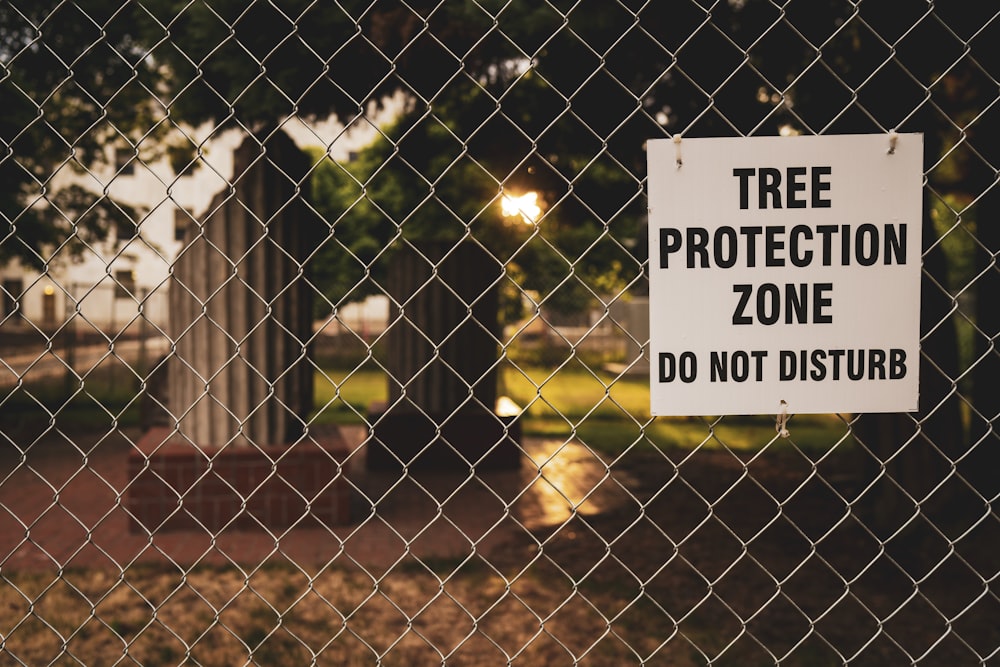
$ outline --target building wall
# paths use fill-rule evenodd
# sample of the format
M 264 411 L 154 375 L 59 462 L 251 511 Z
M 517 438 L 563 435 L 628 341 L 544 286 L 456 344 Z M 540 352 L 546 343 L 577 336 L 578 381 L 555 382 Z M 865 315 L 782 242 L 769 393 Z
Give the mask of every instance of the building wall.
M 175 177 L 166 158 L 147 162 L 135 158 L 131 148 L 117 153 L 109 147 L 107 163 L 80 174 L 63 167 L 54 179 L 55 188 L 75 182 L 94 192 L 106 192 L 115 200 L 139 210 L 138 235 L 131 239 L 111 238 L 108 242 L 85 248 L 78 261 L 54 261 L 44 275 L 27 269 L 15 261 L 0 267 L 0 325 L 3 329 L 33 327 L 50 331 L 66 326 L 91 327 L 113 334 L 139 324 L 140 312 L 150 326 L 163 327 L 167 317 L 167 286 L 172 264 L 183 245 L 181 227 L 197 224 L 215 194 L 228 188 L 233 169 L 233 151 L 245 136 L 234 130 L 214 134 L 211 127 L 184 130 L 186 135 L 202 146 L 196 168 L 188 175 Z M 284 127 L 300 147 L 323 146 L 332 159 L 344 161 L 376 137 L 379 125 L 391 120 L 399 112 L 404 100 L 395 98 L 344 125 L 335 120 L 312 122 L 292 118 Z

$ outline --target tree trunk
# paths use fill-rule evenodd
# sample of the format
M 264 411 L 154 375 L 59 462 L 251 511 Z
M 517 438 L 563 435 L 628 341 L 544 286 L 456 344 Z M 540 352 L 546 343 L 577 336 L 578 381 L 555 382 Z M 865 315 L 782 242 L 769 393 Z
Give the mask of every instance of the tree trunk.
M 975 282 L 975 353 L 973 375 L 973 395 L 968 454 L 959 467 L 959 472 L 986 501 L 995 500 L 1000 492 L 1000 417 L 1000 307 L 1000 267 L 996 264 L 1000 253 L 1000 186 L 992 182 L 976 204 L 976 237 L 980 243 L 976 265 L 977 271 L 985 271 Z
M 950 473 L 951 461 L 959 456 L 963 440 L 960 408 L 961 398 L 957 392 L 955 380 L 958 375 L 957 339 L 952 312 L 955 300 L 946 292 L 947 260 L 937 241 L 937 234 L 932 225 L 929 200 L 925 207 L 923 235 L 924 255 L 921 291 L 921 326 L 920 399 L 918 412 L 911 414 L 866 414 L 859 417 L 854 426 L 854 432 L 862 448 L 864 484 L 875 481 L 874 487 L 863 499 L 861 509 L 868 519 L 870 528 L 885 536 L 893 534 L 918 512 L 917 504 L 931 496 L 929 503 L 923 503 L 922 511 L 936 511 L 950 504 L 955 488 L 951 482 L 932 494 L 932 490 Z
M 247 138 L 235 152 L 233 187 L 216 195 L 201 223 L 188 229 L 186 242 L 174 264 L 170 293 L 170 334 L 175 346 L 168 374 L 169 408 L 176 426 L 175 437 L 206 447 L 269 445 L 293 442 L 302 434 L 306 416 L 312 409 L 313 369 L 307 358 L 307 345 L 311 337 L 311 293 L 302 279 L 302 263 L 307 251 L 309 211 L 302 203 L 300 186 L 308 168 L 305 157 L 285 134 L 277 133 L 262 147 L 255 138 Z
M 386 286 L 397 313 L 387 333 L 387 351 L 384 364 L 389 374 L 389 402 L 383 414 L 372 414 L 373 438 L 368 450 L 368 466 L 375 469 L 405 466 L 441 468 L 512 468 L 520 464 L 517 427 L 511 418 L 495 415 L 497 389 L 499 282 L 505 270 L 494 257 L 476 243 L 404 242 L 393 257 Z

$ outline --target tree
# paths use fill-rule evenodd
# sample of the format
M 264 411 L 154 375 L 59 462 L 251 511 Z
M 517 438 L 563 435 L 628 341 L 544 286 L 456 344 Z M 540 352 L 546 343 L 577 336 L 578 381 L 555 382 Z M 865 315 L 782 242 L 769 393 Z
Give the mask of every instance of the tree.
M 965 481 L 952 478 L 936 499 L 966 495 L 965 480 L 986 499 L 996 496 L 996 485 L 983 478 L 990 448 L 979 443 L 997 416 L 995 314 L 985 298 L 978 299 L 974 330 L 977 353 L 959 358 L 955 326 L 956 293 L 968 292 L 971 273 L 956 279 L 955 266 L 973 258 L 957 255 L 934 222 L 934 212 L 944 206 L 967 218 L 978 208 L 976 232 L 981 239 L 979 295 L 983 296 L 996 279 L 994 225 L 987 219 L 996 198 L 995 137 L 990 120 L 995 111 L 989 34 L 980 27 L 992 25 L 990 10 L 967 2 L 940 8 L 866 0 L 862 3 L 825 2 L 782 6 L 760 0 L 714 3 L 711 8 L 583 2 L 570 5 L 513 3 L 480 4 L 465 31 L 437 33 L 441 51 L 454 56 L 450 79 L 443 75 L 405 80 L 418 99 L 414 128 L 424 124 L 447 139 L 433 149 L 408 152 L 408 143 L 421 144 L 421 130 L 410 129 L 388 138 L 374 171 L 356 174 L 357 192 L 384 179 L 398 188 L 413 181 L 407 212 L 444 203 L 446 175 L 418 160 L 421 154 L 447 155 L 476 165 L 497 188 L 536 186 L 553 205 L 532 240 L 546 244 L 562 261 L 555 262 L 557 289 L 576 283 L 583 268 L 600 266 L 601 258 L 587 241 L 624 249 L 626 284 L 636 284 L 632 271 L 645 256 L 644 247 L 633 253 L 626 241 L 639 241 L 642 215 L 627 184 L 643 182 L 643 139 L 678 132 L 685 136 L 749 134 L 919 131 L 925 134 L 929 188 L 923 225 L 926 248 L 922 311 L 923 351 L 921 412 L 915 416 L 864 416 L 854 430 L 892 477 L 872 500 L 890 527 L 913 511 L 905 494 L 919 499 L 933 492 L 956 460 Z M 967 380 L 957 392 L 961 364 L 976 363 L 973 430 L 965 435 L 960 414 L 970 395 Z M 554 266 L 535 257 L 532 271 Z M 547 235 L 546 219 L 565 233 Z M 410 172 L 432 175 L 425 182 L 414 181 Z M 967 211 L 961 201 L 977 203 Z
M 518 41 L 540 41 L 559 14 L 528 2 L 483 4 L 415 2 L 407 8 L 356 2 L 326 8 L 301 0 L 273 3 L 216 2 L 210 5 L 158 0 L 144 4 L 150 14 L 142 21 L 146 39 L 167 77 L 171 113 L 189 122 L 241 127 L 266 143 L 268 136 L 294 115 L 321 117 L 336 114 L 347 120 L 387 94 L 402 91 L 413 101 L 410 114 L 380 146 L 372 147 L 353 175 L 327 164 L 316 169 L 317 205 L 332 227 L 326 250 L 316 265 L 316 279 L 335 303 L 354 285 L 349 272 L 363 269 L 381 242 L 394 238 L 386 224 L 407 223 L 400 233 L 408 238 L 458 238 L 468 232 L 490 245 L 502 226 L 492 211 L 504 187 L 540 190 L 544 200 L 560 206 L 524 247 L 507 249 L 531 268 L 529 286 L 542 287 L 550 304 L 565 311 L 609 287 L 620 289 L 641 274 L 641 262 L 631 253 L 638 237 L 642 208 L 639 166 L 627 177 L 614 163 L 614 157 L 589 154 L 594 138 L 578 149 L 566 150 L 581 122 L 565 112 L 565 98 L 542 78 L 533 78 L 523 65 L 532 57 Z M 605 235 L 607 219 L 622 205 L 633 208 L 631 221 L 616 241 Z M 343 197 L 338 211 L 322 202 L 335 190 Z M 609 286 L 607 267 L 621 267 L 619 282 Z M 526 146 L 527 135 L 541 138 L 536 151 Z M 613 203 L 607 194 L 615 188 L 626 190 Z M 595 178 L 605 181 L 599 188 L 588 187 Z M 351 241 L 352 229 L 367 230 Z M 590 194 L 567 195 L 574 188 Z M 545 129 L 554 119 L 559 127 Z
M 440 102 L 433 117 L 412 109 L 347 166 L 321 159 L 312 178 L 314 206 L 334 228 L 332 239 L 316 257 L 315 282 L 324 287 L 329 304 L 360 298 L 378 291 L 395 243 L 404 239 L 458 242 L 469 237 L 484 245 L 507 267 L 510 283 L 505 305 L 512 319 L 518 317 L 522 290 L 534 291 L 548 308 L 567 313 L 578 313 L 598 298 L 618 294 L 641 276 L 641 262 L 632 254 L 643 220 L 635 209 L 614 228 L 621 241 L 606 232 L 606 222 L 614 213 L 595 210 L 579 201 L 565 202 L 566 180 L 546 178 L 532 163 L 520 170 L 523 176 L 504 177 L 505 168 L 497 163 L 511 158 L 502 145 L 512 139 L 485 127 L 469 127 L 471 117 L 477 122 L 475 110 L 488 94 L 473 86 L 454 104 Z M 588 192 L 618 190 L 621 202 L 635 196 L 638 184 L 621 171 L 594 164 L 572 184 Z M 536 219 L 525 215 L 503 215 L 501 204 L 504 198 L 535 192 L 542 210 Z M 568 164 L 586 165 L 588 158 L 565 150 L 557 158 Z M 475 148 L 457 138 L 475 132 Z M 524 85 L 517 93 L 524 96 L 531 88 Z M 525 103 L 523 114 L 534 111 Z
M 92 188 L 76 184 L 57 189 L 57 178 L 67 172 L 85 176 L 91 167 L 106 158 L 105 145 L 115 144 L 138 156 L 136 136 L 149 133 L 154 126 L 143 52 L 130 36 L 129 13 L 119 2 L 98 0 L 88 3 L 85 11 L 75 4 L 55 2 L 5 3 L 0 7 L 0 127 L 0 263 L 15 258 L 37 268 L 80 251 L 83 243 L 103 240 L 115 229 L 119 238 L 134 236 L 136 212 L 102 194 L 104 184 L 92 178 Z
M 644 140 L 679 133 L 685 136 L 775 134 L 783 129 L 810 133 L 923 131 L 927 139 L 929 199 L 924 229 L 928 244 L 924 292 L 925 403 L 918 424 L 906 417 L 875 418 L 871 432 L 859 427 L 883 460 L 918 430 L 926 451 L 959 458 L 964 448 L 954 324 L 954 258 L 945 254 L 930 212 L 943 206 L 964 217 L 961 230 L 978 210 L 980 296 L 996 276 L 995 212 L 995 59 L 989 47 L 996 24 L 985 3 L 906 4 L 881 1 L 789 3 L 749 0 L 708 3 L 488 0 L 473 3 L 344 1 L 331 6 L 302 0 L 271 2 L 149 0 L 117 9 L 110 3 L 89 3 L 85 18 L 75 5 L 51 3 L 42 10 L 3 10 L 3 82 L 17 103 L 0 113 L 6 158 L 4 210 L 9 221 L 24 221 L 15 203 L 37 196 L 52 168 L 31 166 L 10 156 L 39 155 L 51 166 L 99 136 L 125 134 L 111 116 L 128 110 L 133 92 L 157 99 L 171 119 L 242 127 L 266 146 L 268 137 L 293 115 L 350 117 L 363 112 L 369 102 L 400 91 L 411 100 L 410 113 L 353 167 L 315 163 L 316 187 L 342 203 L 322 209 L 330 230 L 319 272 L 331 303 L 369 290 L 390 241 L 427 236 L 470 238 L 492 246 L 522 287 L 536 286 L 551 306 L 642 285 Z M 981 297 L 972 334 L 984 357 L 973 377 L 974 434 L 988 433 L 997 415 L 992 367 L 996 329 L 992 312 Z M 538 225 L 515 234 L 498 219 L 495 205 L 504 190 L 538 190 L 548 209 Z M 48 118 L 66 97 L 78 99 L 85 113 Z M 80 86 L 77 70 L 89 72 Z
M 804 131 L 825 133 L 909 131 L 924 132 L 927 180 L 923 236 L 925 246 L 921 312 L 922 351 L 920 412 L 915 415 L 864 415 L 853 424 L 860 440 L 876 455 L 871 475 L 884 475 L 878 492 L 869 495 L 881 527 L 892 532 L 914 515 L 913 499 L 928 499 L 923 512 L 940 511 L 942 519 L 956 502 L 995 497 L 997 486 L 980 471 L 996 468 L 995 447 L 976 445 L 997 413 L 993 369 L 996 357 L 986 340 L 997 333 L 989 311 L 964 311 L 962 321 L 974 320 L 975 353 L 957 346 L 955 313 L 971 290 L 973 277 L 982 270 L 978 293 L 981 297 L 996 276 L 988 258 L 973 259 L 975 242 L 960 239 L 972 230 L 967 202 L 979 202 L 975 235 L 985 247 L 995 247 L 983 214 L 994 197 L 996 164 L 989 109 L 995 104 L 996 86 L 990 74 L 997 69 L 990 36 L 983 26 L 991 26 L 992 10 L 970 2 L 933 7 L 869 0 L 854 4 L 832 2 L 779 8 L 765 2 L 740 2 L 733 34 L 736 43 L 748 46 L 752 68 L 771 83 L 759 97 L 776 101 L 774 118 Z M 970 402 L 974 408 L 971 433 L 964 428 L 961 414 Z M 952 464 L 957 463 L 960 477 L 949 476 Z M 944 211 L 953 222 L 936 221 Z

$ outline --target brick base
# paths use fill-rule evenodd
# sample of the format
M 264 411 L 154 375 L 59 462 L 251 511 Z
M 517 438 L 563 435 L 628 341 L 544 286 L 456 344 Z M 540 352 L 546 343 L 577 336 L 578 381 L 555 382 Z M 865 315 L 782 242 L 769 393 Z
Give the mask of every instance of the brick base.
M 148 431 L 129 455 L 128 464 L 130 484 L 127 490 L 126 505 L 132 516 L 129 529 L 133 532 L 208 529 L 214 532 L 228 527 L 243 530 L 281 530 L 292 526 L 312 528 L 349 523 L 350 492 L 340 462 L 346 460 L 348 449 L 335 426 L 289 446 L 203 448 L 170 439 L 170 429 L 158 427 Z

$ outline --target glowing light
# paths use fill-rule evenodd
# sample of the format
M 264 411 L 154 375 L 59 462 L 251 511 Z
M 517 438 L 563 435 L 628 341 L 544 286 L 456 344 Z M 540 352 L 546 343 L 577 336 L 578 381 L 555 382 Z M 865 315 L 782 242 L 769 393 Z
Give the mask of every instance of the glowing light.
M 43 291 L 46 296 L 50 296 L 54 295 L 55 291 L 53 286 L 51 285 L 46 285 L 43 290 Z
M 504 193 L 501 198 L 502 215 L 506 217 L 511 217 L 520 216 L 525 224 L 535 224 L 541 215 L 541 208 L 538 202 L 538 192 L 529 192 L 519 196 L 511 194 Z

